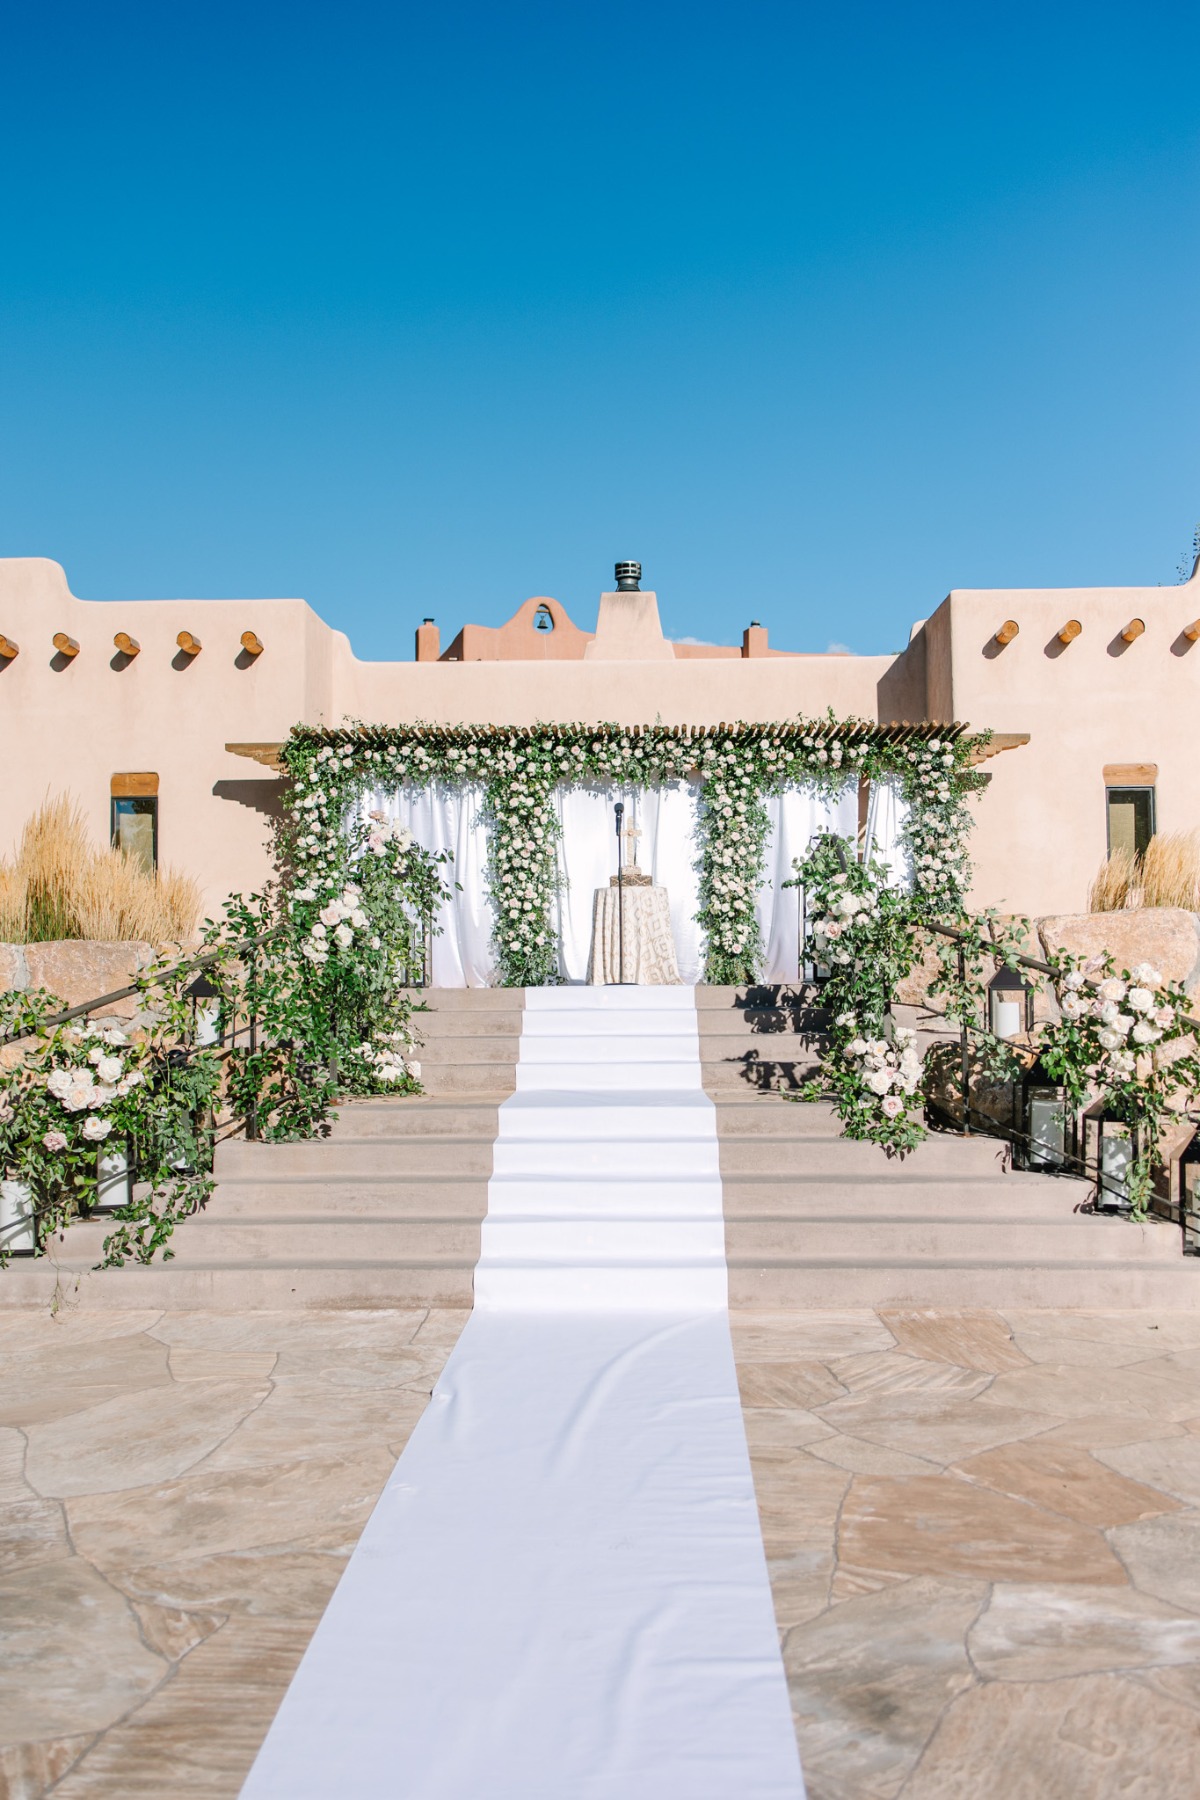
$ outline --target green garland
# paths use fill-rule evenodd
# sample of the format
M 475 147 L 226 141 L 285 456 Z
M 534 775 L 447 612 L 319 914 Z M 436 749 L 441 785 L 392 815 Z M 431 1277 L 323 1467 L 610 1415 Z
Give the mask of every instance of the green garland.
M 837 793 L 849 780 L 894 781 L 910 809 L 905 836 L 918 907 L 934 917 L 960 914 L 971 869 L 965 845 L 971 822 L 967 798 L 983 781 L 971 764 L 985 738 L 957 725 L 886 726 L 829 718 L 706 728 L 566 724 L 519 727 L 348 724 L 341 728 L 295 727 L 281 755 L 293 785 L 281 840 L 298 886 L 332 896 L 349 877 L 349 825 L 365 792 L 439 780 L 483 786 L 489 842 L 488 878 L 495 905 L 497 970 L 502 986 L 540 986 L 559 980 L 551 910 L 557 886 L 558 821 L 553 801 L 556 786 L 589 783 L 644 785 L 698 777 L 700 784 L 700 925 L 707 939 L 706 981 L 731 985 L 756 979 L 763 954 L 754 914 L 768 824 L 765 797 L 797 784 Z

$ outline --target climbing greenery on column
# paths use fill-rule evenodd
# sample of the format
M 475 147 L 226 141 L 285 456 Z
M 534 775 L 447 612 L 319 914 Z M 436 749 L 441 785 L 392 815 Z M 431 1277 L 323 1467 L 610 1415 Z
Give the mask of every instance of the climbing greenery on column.
M 638 786 L 694 777 L 700 781 L 699 921 L 707 942 L 705 977 L 712 984 L 755 980 L 763 952 L 754 912 L 768 827 L 766 797 L 798 785 L 836 793 L 849 781 L 892 782 L 909 807 L 904 841 L 913 865 L 915 908 L 934 917 L 960 914 L 970 871 L 966 842 L 970 824 L 967 796 L 983 782 L 971 762 L 984 738 L 956 726 L 884 727 L 830 716 L 823 720 L 707 728 L 565 724 L 516 727 L 414 725 L 387 727 L 350 722 L 336 730 L 296 726 L 282 754 L 293 785 L 279 843 L 291 880 L 322 897 L 338 894 L 348 878 L 351 854 L 348 824 L 366 792 L 440 780 L 482 786 L 489 845 L 488 878 L 495 909 L 497 975 L 502 986 L 548 985 L 558 980 L 558 954 L 551 914 L 558 879 L 556 785 L 591 783 Z

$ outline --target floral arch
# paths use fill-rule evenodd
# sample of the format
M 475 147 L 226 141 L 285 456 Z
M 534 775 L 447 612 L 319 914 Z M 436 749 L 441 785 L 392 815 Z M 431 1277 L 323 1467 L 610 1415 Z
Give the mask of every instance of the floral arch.
M 543 986 L 557 980 L 556 950 L 550 916 L 556 885 L 557 818 L 551 798 L 558 784 L 611 783 L 647 785 L 690 777 L 699 781 L 700 924 L 708 944 L 704 978 L 712 984 L 755 980 L 760 954 L 753 900 L 769 827 L 764 797 L 794 786 L 837 792 L 851 779 L 893 783 L 908 808 L 903 840 L 913 866 L 915 910 L 933 918 L 960 914 L 970 873 L 968 796 L 985 780 L 974 767 L 989 740 L 959 724 L 880 725 L 831 717 L 823 719 L 706 727 L 537 724 L 528 727 L 346 724 L 339 728 L 295 727 L 279 757 L 292 782 L 279 847 L 296 884 L 323 894 L 337 892 L 348 878 L 351 849 L 343 824 L 368 788 L 442 781 L 478 784 L 484 790 L 489 849 L 487 878 L 495 905 L 497 967 L 502 985 Z

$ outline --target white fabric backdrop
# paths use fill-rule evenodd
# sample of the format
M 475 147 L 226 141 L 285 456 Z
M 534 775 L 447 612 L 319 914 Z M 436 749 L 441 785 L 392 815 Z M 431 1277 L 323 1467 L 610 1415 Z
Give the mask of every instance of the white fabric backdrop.
M 770 823 L 765 850 L 763 874 L 755 909 L 764 948 L 762 980 L 776 982 L 795 982 L 799 976 L 800 889 L 785 889 L 782 884 L 793 876 L 793 860 L 805 854 L 813 837 L 827 831 L 854 838 L 858 830 L 858 784 L 855 778 L 836 796 L 793 787 L 765 799 Z
M 559 862 L 563 885 L 556 903 L 554 922 L 560 945 L 560 970 L 567 983 L 583 983 L 587 976 L 594 890 L 607 885 L 617 866 L 614 803 L 620 799 L 626 807 L 623 824 L 632 819 L 642 834 L 637 847 L 637 864 L 667 890 L 681 982 L 694 986 L 701 978 L 702 948 L 695 916 L 699 905 L 698 842 L 696 834 L 699 800 L 699 782 L 673 781 L 655 786 L 623 789 L 596 786 L 558 787 L 555 798 L 561 829 Z
M 494 912 L 486 886 L 487 840 L 482 818 L 483 789 L 435 782 L 425 786 L 411 786 L 389 791 L 376 790 L 363 798 L 360 809 L 364 819 L 374 810 L 411 831 L 416 842 L 429 852 L 451 851 L 455 861 L 442 873 L 453 889 L 436 920 L 442 929 L 433 939 L 432 985 L 443 987 L 481 987 L 491 985 L 495 960 L 491 942 L 494 929 Z M 454 891 L 453 882 L 461 883 L 462 892 Z
M 893 782 L 876 782 L 871 785 L 863 853 L 865 862 L 872 854 L 888 869 L 888 886 L 906 887 L 911 885 L 911 871 L 908 853 L 900 841 L 900 833 L 908 818 L 910 805 L 900 796 Z
M 553 921 L 560 945 L 560 972 L 569 984 L 586 981 L 594 893 L 617 870 L 613 804 L 620 798 L 639 829 L 638 862 L 668 893 L 681 980 L 688 986 L 702 979 L 704 948 L 695 916 L 699 905 L 698 781 L 674 781 L 647 787 L 559 786 L 554 797 L 561 827 L 559 862 L 563 885 L 554 905 Z M 373 810 L 409 829 L 418 843 L 434 853 L 449 848 L 455 857 L 447 878 L 462 885 L 439 912 L 441 931 L 433 943 L 433 983 L 442 987 L 488 986 L 494 977 L 494 911 L 486 889 L 487 840 L 482 818 L 483 792 L 480 787 L 435 783 L 367 794 L 360 805 L 364 819 Z M 857 831 L 857 783 L 853 780 L 834 798 L 799 788 L 766 798 L 770 823 L 756 911 L 765 951 L 762 979 L 792 983 L 799 977 L 799 891 L 781 886 L 815 835 L 828 830 L 853 838 Z M 891 784 L 872 785 L 866 839 L 900 886 L 909 880 L 907 858 L 897 839 L 909 809 Z

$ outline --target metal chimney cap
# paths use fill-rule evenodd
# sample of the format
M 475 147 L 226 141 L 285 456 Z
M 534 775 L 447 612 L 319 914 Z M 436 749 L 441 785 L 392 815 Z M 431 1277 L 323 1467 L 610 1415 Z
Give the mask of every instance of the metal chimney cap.
M 639 586 L 642 569 L 640 562 L 632 561 L 618 561 L 615 566 L 615 576 L 618 591 L 639 591 Z

